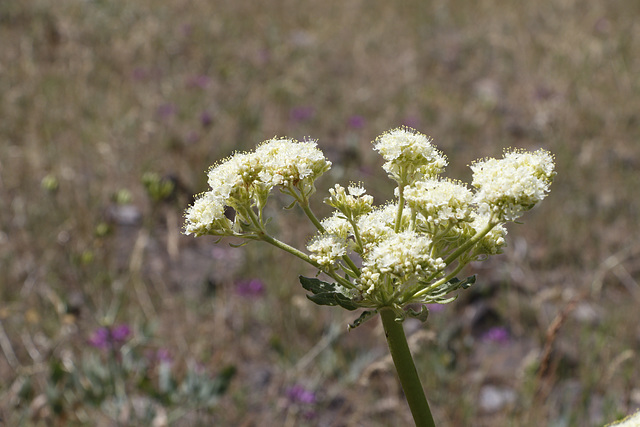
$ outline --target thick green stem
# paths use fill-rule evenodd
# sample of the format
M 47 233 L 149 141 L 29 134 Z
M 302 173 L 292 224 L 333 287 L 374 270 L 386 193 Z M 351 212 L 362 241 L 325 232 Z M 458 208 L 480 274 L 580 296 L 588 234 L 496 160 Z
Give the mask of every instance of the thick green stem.
M 383 308 L 379 310 L 381 317 L 390 352 L 395 366 L 405 395 L 411 411 L 416 427 L 435 427 L 434 421 L 407 342 L 402 323 L 395 321 L 396 315 L 392 309 L 388 308 Z

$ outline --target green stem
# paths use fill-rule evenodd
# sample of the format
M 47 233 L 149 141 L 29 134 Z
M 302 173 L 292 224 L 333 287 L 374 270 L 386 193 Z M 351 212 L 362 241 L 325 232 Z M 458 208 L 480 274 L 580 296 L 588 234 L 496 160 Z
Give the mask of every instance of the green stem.
M 487 225 L 479 231 L 470 239 L 464 244 L 446 258 L 443 262 L 447 265 L 449 265 L 457 258 L 463 253 L 469 249 L 482 239 L 485 235 L 489 233 L 497 224 L 492 221 L 488 221 Z
M 314 225 L 321 233 L 325 233 L 326 231 L 311 209 L 307 198 L 298 201 L 298 203 L 303 210 L 306 215 Z M 344 255 L 342 258 L 352 271 L 356 275 L 353 277 L 360 277 L 360 271 L 355 264 L 349 257 L 348 255 Z M 352 225 L 356 231 L 355 224 L 352 223 Z M 362 245 L 360 241 L 359 243 L 362 248 Z
M 303 199 L 301 202 L 299 199 L 298 203 L 301 207 L 306 215 L 314 225 L 319 231 L 324 233 L 325 231 L 324 227 L 322 225 L 315 215 L 311 210 L 308 201 L 308 199 Z
M 322 266 L 310 258 L 307 254 L 271 236 L 264 231 L 257 239 L 264 241 L 289 253 L 297 257 L 310 264 L 319 270 L 323 272 L 344 286 L 351 289 L 355 286 L 346 279 L 330 271 L 323 269 Z
M 402 324 L 395 320 L 395 312 L 389 308 L 383 308 L 379 310 L 381 317 L 390 352 L 395 366 L 405 395 L 411 411 L 416 427 L 436 427 L 412 357 L 408 345 Z
M 435 289 L 443 284 L 448 282 L 456 276 L 467 264 L 460 263 L 454 270 L 447 275 L 426 288 L 419 291 L 414 294 L 406 300 L 417 298 L 428 293 L 434 289 Z
M 401 224 L 402 216 L 404 205 L 404 185 L 399 183 L 398 188 L 398 209 L 396 217 L 395 225 L 394 230 L 397 233 L 399 233 L 401 228 Z

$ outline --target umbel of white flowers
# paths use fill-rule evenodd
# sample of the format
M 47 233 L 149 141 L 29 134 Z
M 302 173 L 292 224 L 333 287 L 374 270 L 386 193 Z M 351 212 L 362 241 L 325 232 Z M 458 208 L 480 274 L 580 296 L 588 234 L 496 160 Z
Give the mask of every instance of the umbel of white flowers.
M 376 206 L 361 184 L 351 184 L 346 189 L 337 183 L 324 201 L 336 210 L 328 217 L 319 221 L 310 209 L 309 198 L 315 191 L 314 181 L 332 166 L 313 140 L 274 139 L 263 142 L 254 151 L 235 154 L 211 167 L 208 173 L 211 190 L 201 194 L 186 212 L 185 234 L 231 236 L 264 241 L 287 251 L 311 264 L 335 281 L 329 290 L 324 282 L 313 290 L 316 295 L 330 290 L 332 304 L 351 309 L 359 307 L 375 308 L 391 307 L 402 317 L 407 303 L 445 303 L 455 299 L 449 295 L 462 285 L 469 285 L 473 281 L 459 281 L 454 277 L 470 262 L 500 253 L 505 243 L 505 223 L 515 220 L 545 198 L 555 174 L 553 156 L 547 151 L 506 150 L 502 159 L 479 159 L 472 164 L 473 178 L 470 188 L 460 182 L 439 177 L 448 163 L 445 155 L 434 146 L 430 138 L 410 128 L 402 127 L 383 133 L 373 143 L 373 148 L 383 156 L 385 173 L 397 183 L 393 199 Z M 270 194 L 275 188 L 292 197 L 291 207 L 297 203 L 317 228 L 317 234 L 310 239 L 305 252 L 287 245 L 268 233 L 264 209 Z M 232 220 L 224 214 L 226 208 L 233 208 L 235 215 Z M 359 257 L 361 268 L 353 261 Z

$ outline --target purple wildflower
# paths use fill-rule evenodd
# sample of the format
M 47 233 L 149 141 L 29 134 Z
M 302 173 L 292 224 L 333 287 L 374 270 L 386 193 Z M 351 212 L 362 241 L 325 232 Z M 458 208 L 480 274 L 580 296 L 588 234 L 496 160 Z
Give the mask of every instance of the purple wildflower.
M 140 81 L 145 80 L 149 77 L 149 73 L 146 69 L 138 67 L 133 70 L 132 74 L 132 78 L 137 81 Z
M 353 115 L 348 119 L 348 123 L 349 127 L 356 129 L 364 128 L 365 124 L 365 119 L 363 116 L 357 115 Z
M 90 345 L 97 348 L 104 349 L 108 347 L 109 341 L 109 330 L 103 327 L 96 330 L 91 336 L 88 341 Z
M 510 335 L 507 329 L 501 326 L 496 326 L 498 327 L 493 327 L 488 330 L 482 335 L 481 340 L 499 343 L 505 343 L 509 341 Z
M 309 390 L 304 387 L 300 385 L 295 385 L 287 390 L 287 396 L 292 403 L 312 404 L 316 402 L 316 396 L 314 392 Z
M 431 304 L 426 304 L 426 306 L 431 313 L 436 313 L 444 311 L 445 307 L 443 304 L 433 303 Z
M 162 363 L 171 363 L 173 359 L 172 358 L 168 349 L 162 348 L 161 348 L 156 351 L 155 356 L 156 360 Z
M 256 297 L 261 296 L 264 292 L 265 285 L 261 280 L 257 279 L 252 279 L 248 280 L 239 281 L 236 285 L 235 289 L 237 294 L 244 297 Z
M 120 345 L 127 341 L 131 333 L 130 327 L 126 324 L 122 324 L 114 327 L 102 327 L 97 329 L 88 340 L 88 342 L 91 346 L 102 349 L 106 349 L 113 346 Z
M 307 121 L 313 117 L 315 113 L 314 107 L 310 106 L 301 106 L 293 108 L 290 112 L 290 118 L 292 121 L 299 122 Z
M 208 76 L 204 75 L 196 75 L 198 76 L 193 76 L 187 79 L 186 85 L 190 88 L 195 88 L 204 89 L 209 86 L 210 80 L 211 80 Z
M 208 127 L 212 124 L 213 120 L 212 114 L 205 110 L 201 113 L 200 118 L 201 125 L 204 127 Z
M 111 329 L 111 338 L 112 338 L 114 342 L 125 342 L 129 336 L 131 332 L 131 331 L 130 327 L 126 324 L 121 324 Z
M 158 115 L 163 119 L 167 119 L 171 117 L 176 114 L 177 110 L 176 106 L 174 104 L 170 103 L 165 103 L 167 104 L 160 105 L 157 110 Z

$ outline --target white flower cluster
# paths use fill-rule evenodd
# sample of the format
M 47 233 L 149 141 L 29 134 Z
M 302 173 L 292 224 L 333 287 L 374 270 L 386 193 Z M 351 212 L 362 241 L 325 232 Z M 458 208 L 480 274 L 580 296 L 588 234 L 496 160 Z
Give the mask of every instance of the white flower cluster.
M 299 142 L 289 139 L 273 139 L 263 143 L 254 152 L 238 153 L 210 168 L 208 175 L 208 182 L 211 190 L 200 195 L 193 205 L 188 208 L 185 215 L 186 219 L 185 233 L 198 236 L 207 234 L 224 236 L 241 235 L 240 223 L 248 224 L 252 223 L 251 212 L 256 213 L 252 209 L 257 208 L 259 216 L 273 187 L 278 186 L 289 194 L 295 195 L 294 188 L 306 197 L 314 191 L 314 181 L 330 168 L 331 164 L 317 147 L 316 141 Z M 235 223 L 225 216 L 225 207 L 232 207 L 236 212 Z
M 232 223 L 224 214 L 225 205 L 212 193 L 208 192 L 201 195 L 188 210 L 186 214 L 186 218 L 185 233 L 198 236 L 210 234 L 218 234 L 217 230 L 232 230 Z
M 407 127 L 389 130 L 374 141 L 374 148 L 385 158 L 384 169 L 397 184 L 396 199 L 376 207 L 362 185 L 352 184 L 346 188 L 336 184 L 324 201 L 336 210 L 320 222 L 311 211 L 307 197 L 315 191 L 314 181 L 332 166 L 313 141 L 298 142 L 290 139 L 274 139 L 264 142 L 254 152 L 238 153 L 209 169 L 210 191 L 201 195 L 186 212 L 186 234 L 234 236 L 266 241 L 292 253 L 319 268 L 343 288 L 353 291 L 354 300 L 362 307 L 402 306 L 411 302 L 450 301 L 445 295 L 455 290 L 460 281 L 452 280 L 469 262 L 500 253 L 505 244 L 505 222 L 514 220 L 545 198 L 555 174 L 553 156 L 545 150 L 530 152 L 519 150 L 506 151 L 502 159 L 483 159 L 472 163 L 474 192 L 461 182 L 438 177 L 447 165 L 446 157 L 433 146 L 430 138 Z M 293 197 L 319 231 L 307 244 L 308 255 L 267 235 L 262 216 L 270 191 L 275 187 Z M 224 214 L 228 206 L 236 212 L 233 220 Z M 351 256 L 355 255 L 361 260 L 361 268 Z
M 446 159 L 431 143 L 429 138 L 408 128 L 390 130 L 376 139 L 375 148 L 386 161 L 384 167 L 390 177 L 399 182 L 395 192 L 398 202 L 372 207 L 371 199 L 363 200 L 364 188 L 351 186 L 348 191 L 338 185 L 329 190 L 331 195 L 325 202 L 337 209 L 333 215 L 322 221 L 323 231 L 307 247 L 316 261 L 333 265 L 353 251 L 363 260 L 360 275 L 351 279 L 361 293 L 363 301 L 375 306 L 396 297 L 403 302 L 429 300 L 428 292 L 419 291 L 439 281 L 444 285 L 449 280 L 448 269 L 457 271 L 469 262 L 500 253 L 505 244 L 506 229 L 503 223 L 514 219 L 544 198 L 554 175 L 553 157 L 543 149 L 532 153 L 521 151 L 507 152 L 502 160 L 488 159 L 473 163 L 475 193 L 461 182 L 437 177 L 446 167 Z M 414 292 L 417 299 L 411 299 Z
M 496 216 L 499 222 L 514 220 L 545 198 L 555 173 L 554 168 L 553 156 L 547 151 L 541 149 L 534 152 L 517 151 L 506 151 L 502 159 L 488 159 L 476 161 L 471 167 L 473 174 L 472 184 L 477 190 L 474 200 L 478 207 L 478 212 L 482 214 L 492 214 Z
M 395 217 L 398 210 L 398 205 L 394 203 L 387 204 L 376 208 L 369 213 L 360 218 L 357 224 L 361 237 L 364 246 L 361 251 L 362 254 L 369 252 L 370 248 L 376 245 L 394 233 Z M 410 220 L 409 212 L 405 212 L 401 221 L 404 226 L 400 229 L 406 229 Z
M 290 185 L 298 186 L 301 181 L 311 184 L 321 175 L 329 169 L 331 164 L 324 156 L 323 152 L 318 149 L 316 141 L 308 141 L 300 142 L 288 139 L 272 139 L 261 144 L 256 150 L 254 155 L 261 161 L 262 169 L 259 175 L 262 182 L 275 186 L 279 185 L 286 187 Z
M 484 215 L 483 217 L 474 211 L 471 215 L 472 221 L 468 223 L 461 224 L 455 231 L 459 233 L 460 241 L 464 241 L 469 239 L 489 226 L 492 226 L 491 230 L 478 241 L 473 248 L 468 257 L 471 260 L 478 260 L 485 256 L 500 254 L 506 243 L 505 238 L 507 231 L 503 224 L 497 224 L 493 225 L 489 223 L 491 217 Z
M 431 257 L 431 242 L 429 238 L 419 233 L 407 230 L 400 233 L 393 233 L 372 248 L 363 262 L 362 276 L 357 282 L 358 287 L 366 294 L 375 294 L 382 282 L 393 283 L 392 292 L 399 286 L 410 286 L 433 275 L 446 267 L 441 258 L 435 259 Z
M 335 235 L 339 237 L 344 240 L 346 240 L 353 235 L 353 228 L 349 222 L 340 211 L 335 211 L 332 215 L 322 220 L 321 223 L 326 233 Z
M 354 220 L 372 210 L 373 197 L 365 194 L 366 190 L 362 186 L 350 185 L 347 190 L 338 184 L 335 184 L 334 188 L 329 190 L 331 196 L 324 200 L 329 205 L 335 208 L 344 214 L 347 219 Z
M 404 189 L 404 195 L 408 205 L 417 212 L 423 216 L 426 223 L 434 225 L 436 227 L 445 227 L 463 221 L 469 221 L 471 212 L 471 204 L 473 196 L 472 192 L 463 185 L 454 181 L 446 180 L 429 179 L 424 181 L 418 181 Z
M 346 239 L 341 239 L 340 237 L 333 234 L 323 234 L 313 238 L 306 248 L 311 252 L 310 258 L 315 261 L 323 267 L 332 268 L 340 258 L 347 254 L 347 244 Z
M 434 147 L 430 138 L 408 127 L 401 127 L 389 131 L 379 136 L 374 142 L 374 149 L 380 153 L 385 161 L 383 167 L 390 177 L 399 183 L 405 184 L 422 177 L 429 178 L 441 173 L 448 164 L 446 156 Z

